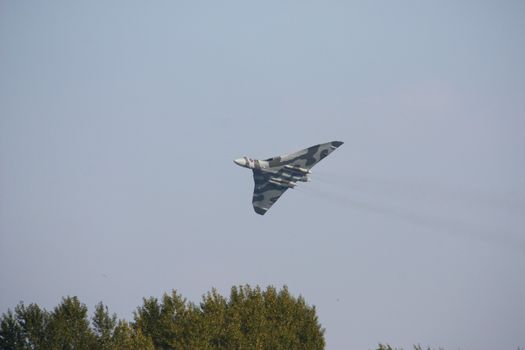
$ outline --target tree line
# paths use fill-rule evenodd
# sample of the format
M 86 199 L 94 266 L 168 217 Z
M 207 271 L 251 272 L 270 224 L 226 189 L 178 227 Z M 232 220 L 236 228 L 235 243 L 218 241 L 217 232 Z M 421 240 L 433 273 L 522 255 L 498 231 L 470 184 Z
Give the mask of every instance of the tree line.
M 280 291 L 270 285 L 264 291 L 258 286 L 254 288 L 247 285 L 232 287 L 228 298 L 221 295 L 214 289 L 204 295 L 199 303 L 189 302 L 175 290 L 164 294 L 160 300 L 154 297 L 144 298 L 142 303 L 134 312 L 132 321 L 118 319 L 116 314 L 110 314 L 108 307 L 101 302 L 96 305 L 93 315 L 89 318 L 87 306 L 74 296 L 64 297 L 58 305 L 49 311 L 33 303 L 28 305 L 21 302 L 13 309 L 3 313 L 0 319 L 0 349 L 11 350 L 39 349 L 46 350 L 88 350 L 95 349 L 106 350 L 201 349 L 205 350 L 226 349 L 260 349 L 285 350 L 293 349 L 316 350 L 325 348 L 324 330 L 319 323 L 314 306 L 309 306 L 301 296 L 297 297 L 292 296 L 285 285 Z

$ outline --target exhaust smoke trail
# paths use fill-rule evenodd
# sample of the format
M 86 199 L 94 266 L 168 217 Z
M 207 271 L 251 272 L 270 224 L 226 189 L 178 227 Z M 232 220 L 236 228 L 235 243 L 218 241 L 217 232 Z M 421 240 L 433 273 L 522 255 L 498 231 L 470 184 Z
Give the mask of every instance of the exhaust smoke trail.
M 445 185 L 437 183 L 426 183 L 419 181 L 414 181 L 372 178 L 353 174 L 349 175 L 337 173 L 316 172 L 313 176 L 314 181 L 331 186 L 350 188 L 355 191 L 370 195 L 379 195 L 398 199 L 403 196 L 405 199 L 424 200 L 436 200 L 444 202 L 462 203 L 468 205 L 484 206 L 489 208 L 511 213 L 525 214 L 525 193 L 520 194 L 516 192 L 495 194 L 480 190 L 451 185 Z
M 438 230 L 454 236 L 458 235 L 478 239 L 492 243 L 498 243 L 512 246 L 525 252 L 525 239 L 522 232 L 519 238 L 517 233 L 502 229 L 481 227 L 466 221 L 468 218 L 458 219 L 450 216 L 458 215 L 467 216 L 472 208 L 471 198 L 465 199 L 459 208 L 452 208 L 460 202 L 461 196 L 457 194 L 456 198 L 447 198 L 446 192 L 439 191 L 432 196 L 431 190 L 421 194 L 420 189 L 410 192 L 407 188 L 391 189 L 385 199 L 382 192 L 383 188 L 379 191 L 375 188 L 370 188 L 371 180 L 368 186 L 362 186 L 357 189 L 351 184 L 352 180 L 346 178 L 338 184 L 324 176 L 315 177 L 312 182 L 319 182 L 316 186 L 311 185 L 299 187 L 297 192 L 312 196 L 350 208 L 364 211 L 375 214 L 394 217 L 418 226 Z M 445 216 L 421 212 L 421 208 L 429 208 L 434 212 L 443 212 L 443 208 L 447 210 L 454 209 Z M 441 209 L 430 208 L 436 204 L 437 196 L 443 206 Z M 507 206 L 502 207 L 497 203 L 490 208 L 491 212 L 496 208 L 506 210 Z M 487 214 L 482 215 L 475 215 L 477 219 L 487 220 Z M 411 202 L 408 208 L 403 207 L 403 202 L 407 202 L 407 198 Z M 338 186 L 336 193 L 333 186 Z M 513 211 L 520 209 L 512 207 Z M 494 203 L 481 203 L 490 205 Z

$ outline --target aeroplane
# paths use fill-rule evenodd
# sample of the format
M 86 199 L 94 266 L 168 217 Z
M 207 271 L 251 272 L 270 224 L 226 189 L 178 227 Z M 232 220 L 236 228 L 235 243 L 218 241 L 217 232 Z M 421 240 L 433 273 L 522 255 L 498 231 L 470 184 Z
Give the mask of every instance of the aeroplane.
M 255 184 L 252 202 L 254 209 L 257 214 L 264 215 L 288 188 L 294 188 L 298 182 L 307 182 L 311 173 L 310 169 L 344 143 L 340 141 L 333 141 L 326 143 L 320 144 L 289 154 L 270 158 L 263 160 L 252 159 L 247 156 L 233 160 L 238 165 L 247 168 L 252 169 Z

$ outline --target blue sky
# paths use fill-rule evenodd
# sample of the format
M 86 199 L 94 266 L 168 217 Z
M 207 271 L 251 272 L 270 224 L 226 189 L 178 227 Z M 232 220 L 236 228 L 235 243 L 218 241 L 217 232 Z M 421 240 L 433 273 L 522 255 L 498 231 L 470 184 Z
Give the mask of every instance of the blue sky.
M 78 295 L 91 309 L 100 299 L 121 317 L 129 318 L 145 296 L 158 296 L 174 288 L 195 303 L 214 286 L 224 295 L 236 284 L 285 285 L 317 307 L 320 322 L 326 329 L 327 349 L 371 349 L 380 341 L 407 348 L 414 343 L 449 349 L 514 349 L 525 346 L 523 319 L 525 311 L 525 168 L 523 159 L 525 119 L 525 4 L 520 1 L 262 1 L 159 1 L 23 2 L 5 1 L 0 4 L 0 276 L 0 312 L 13 307 L 21 300 L 52 308 L 64 295 Z M 267 158 L 331 140 L 345 140 L 345 144 L 314 169 L 313 181 L 288 191 L 264 218 L 251 210 L 252 175 L 231 161 L 240 156 Z

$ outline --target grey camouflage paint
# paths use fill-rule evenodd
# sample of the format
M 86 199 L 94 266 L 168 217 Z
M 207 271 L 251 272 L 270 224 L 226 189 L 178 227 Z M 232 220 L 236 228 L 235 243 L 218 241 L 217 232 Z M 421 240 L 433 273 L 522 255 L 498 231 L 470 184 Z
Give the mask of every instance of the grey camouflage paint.
M 307 181 L 307 175 L 304 170 L 309 170 L 336 149 L 344 143 L 340 141 L 334 141 L 326 143 L 319 144 L 297 152 L 264 160 L 253 160 L 252 163 L 247 162 L 249 158 L 245 157 L 246 165 L 241 165 L 253 169 L 254 185 L 255 183 L 252 201 L 254 209 L 257 214 L 264 215 L 286 190 L 295 186 L 297 181 Z M 290 169 L 290 166 L 300 168 L 301 170 Z

